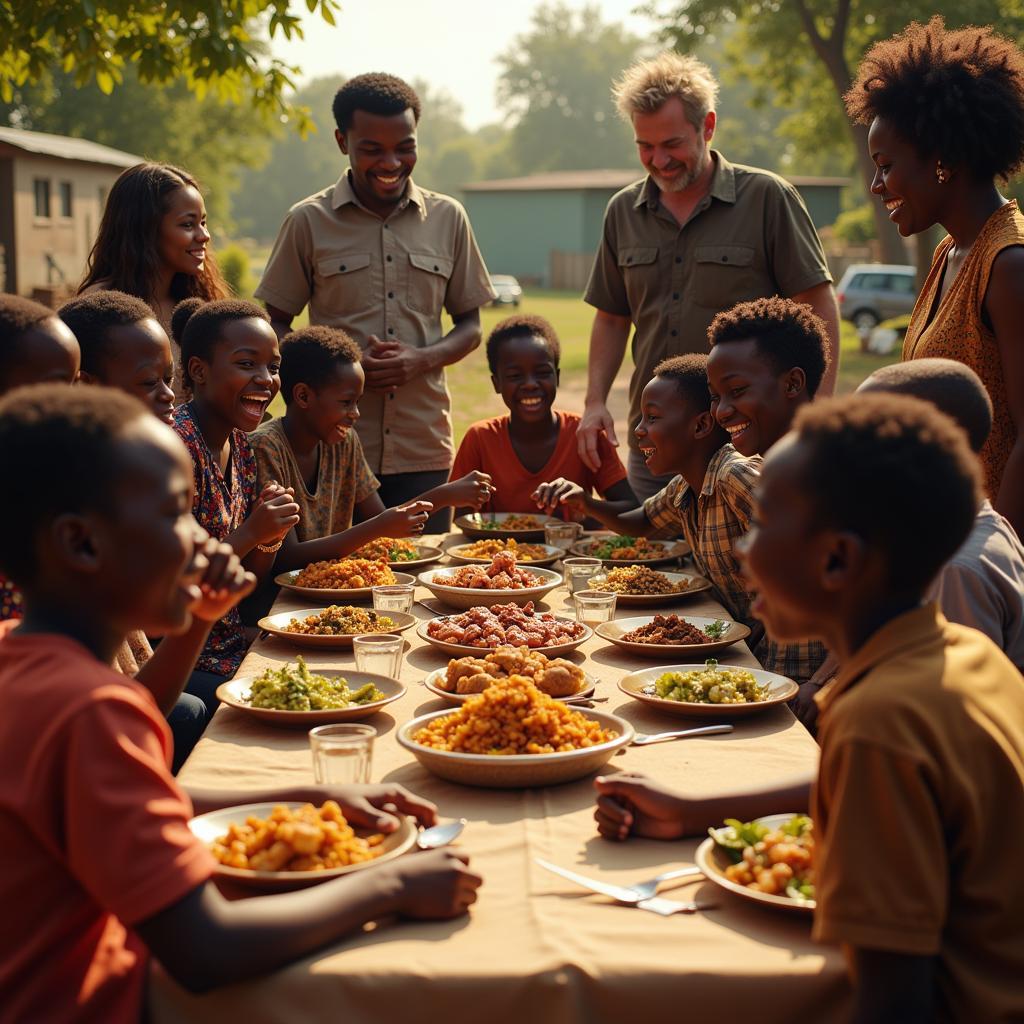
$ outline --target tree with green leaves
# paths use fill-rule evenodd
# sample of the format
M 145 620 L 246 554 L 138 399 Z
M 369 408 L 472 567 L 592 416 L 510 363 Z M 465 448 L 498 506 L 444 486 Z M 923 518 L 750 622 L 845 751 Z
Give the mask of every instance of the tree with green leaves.
M 610 92 L 611 78 L 637 58 L 642 40 L 619 25 L 603 22 L 597 5 L 574 9 L 562 2 L 541 5 L 534 11 L 529 31 L 517 37 L 497 60 L 502 70 L 498 82 L 498 103 L 512 121 L 509 170 L 523 174 L 546 170 L 629 167 L 636 162 L 629 135 L 617 117 Z
M 663 38 L 684 51 L 704 45 L 723 26 L 734 26 L 727 48 L 727 59 L 742 73 L 747 73 L 763 95 L 775 97 L 784 105 L 801 109 L 787 125 L 805 147 L 851 146 L 864 187 L 868 190 L 875 169 L 867 148 L 867 127 L 848 122 L 841 99 L 852 83 L 859 59 L 870 45 L 903 29 L 911 20 L 926 21 L 934 14 L 942 14 L 950 26 L 993 24 L 1006 35 L 1020 39 L 1024 23 L 1024 10 L 1017 0 L 907 0 L 899 5 L 873 0 L 670 0 L 667 11 L 658 0 L 653 0 L 643 10 L 661 22 Z M 880 203 L 872 203 L 878 237 L 886 262 L 905 262 L 902 242 Z
M 164 86 L 179 80 L 201 100 L 209 95 L 223 102 L 248 103 L 269 119 L 282 116 L 295 119 L 303 132 L 308 126 L 306 114 L 289 102 L 285 94 L 294 87 L 292 77 L 298 70 L 267 56 L 266 36 L 302 37 L 301 21 L 289 0 L 45 0 L 3 0 L 0 4 L 0 100 L 11 102 L 17 89 L 59 71 L 71 73 L 78 87 L 92 82 L 108 96 L 123 82 L 130 67 L 143 84 Z M 336 0 L 305 0 L 306 8 L 333 26 L 339 6 Z

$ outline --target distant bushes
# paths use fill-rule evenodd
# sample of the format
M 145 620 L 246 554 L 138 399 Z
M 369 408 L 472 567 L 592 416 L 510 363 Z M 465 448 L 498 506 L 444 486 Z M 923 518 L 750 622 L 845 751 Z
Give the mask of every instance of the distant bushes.
M 217 261 L 223 275 L 235 295 L 241 298 L 251 298 L 256 283 L 250 270 L 250 263 L 249 256 L 243 248 L 236 244 L 230 244 L 217 252 Z

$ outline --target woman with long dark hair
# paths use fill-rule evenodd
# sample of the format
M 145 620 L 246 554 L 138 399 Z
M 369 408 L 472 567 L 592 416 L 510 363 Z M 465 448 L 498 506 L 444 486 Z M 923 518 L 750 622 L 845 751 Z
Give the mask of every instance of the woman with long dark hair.
M 86 275 L 78 290 L 79 294 L 96 290 L 117 290 L 139 297 L 149 304 L 170 336 L 170 320 L 173 307 L 184 298 L 197 297 L 206 301 L 230 297 L 231 293 L 216 264 L 210 246 L 211 236 L 207 229 L 205 205 L 197 181 L 186 171 L 168 164 L 142 163 L 124 170 L 110 190 L 96 240 L 88 259 Z M 172 336 L 176 367 L 175 390 L 180 398 L 180 358 Z
M 869 126 L 869 150 L 877 168 L 872 188 L 905 238 L 939 224 L 949 233 L 935 250 L 932 266 L 913 311 L 902 358 L 947 357 L 969 365 L 984 382 L 993 403 L 993 429 L 980 453 L 987 490 L 996 508 L 1024 535 L 1024 219 L 1015 201 L 1004 197 L 997 186 L 1024 166 L 1024 52 L 1013 42 L 998 35 L 990 28 L 947 29 L 939 16 L 924 25 L 915 22 L 898 35 L 870 48 L 845 99 L 850 117 Z

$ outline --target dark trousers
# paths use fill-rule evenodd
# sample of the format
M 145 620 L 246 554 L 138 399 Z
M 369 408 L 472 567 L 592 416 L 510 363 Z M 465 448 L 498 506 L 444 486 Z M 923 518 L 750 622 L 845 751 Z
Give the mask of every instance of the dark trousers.
M 427 491 L 446 483 L 449 475 L 447 471 L 437 470 L 385 475 L 379 477 L 381 485 L 378 493 L 386 509 L 406 503 Z M 451 509 L 446 507 L 434 512 L 427 520 L 424 533 L 447 533 L 451 527 Z
M 200 698 L 188 693 L 182 693 L 167 718 L 173 737 L 173 751 L 172 772 L 176 775 L 204 731 L 208 718 L 206 705 Z

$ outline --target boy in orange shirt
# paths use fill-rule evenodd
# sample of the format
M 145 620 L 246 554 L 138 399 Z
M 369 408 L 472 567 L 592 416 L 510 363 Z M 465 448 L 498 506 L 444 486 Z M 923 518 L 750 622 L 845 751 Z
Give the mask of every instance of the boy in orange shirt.
M 0 932 L 0 1021 L 94 1021 L 109 1024 L 140 1021 L 149 952 L 185 987 L 201 991 L 275 969 L 381 916 L 449 917 L 466 910 L 480 881 L 452 850 L 404 858 L 301 892 L 228 903 L 210 882 L 213 856 L 186 826 L 194 807 L 197 812 L 251 800 L 321 800 L 338 794 L 316 787 L 263 793 L 193 792 L 191 801 L 169 774 L 170 735 L 148 690 L 108 666 L 130 629 L 162 633 L 187 629 L 203 566 L 195 547 L 191 463 L 180 441 L 136 400 L 115 390 L 42 385 L 7 396 L 0 404 L 0 475 L 26 484 L 19 503 L 0 503 L 0 567 L 22 589 L 25 619 L 3 625 L 0 655 L 0 847 L 6 852 L 0 890 L 6 925 Z M 352 790 L 341 802 L 349 820 L 389 832 L 398 825 L 385 805 L 430 822 L 435 809 L 397 787 L 378 786 Z
M 747 574 L 757 595 L 753 609 L 778 641 L 818 635 L 838 657 L 841 672 L 819 695 L 821 761 L 810 802 L 815 834 L 815 938 L 844 945 L 850 961 L 857 1024 L 913 1024 L 936 1021 L 1007 1022 L 1024 1020 L 1024 890 L 1019 881 L 1019 851 L 1024 843 L 1024 680 L 1003 653 L 981 632 L 946 621 L 933 602 L 921 603 L 930 583 L 972 528 L 980 498 L 981 472 L 963 431 L 931 405 L 911 397 L 880 394 L 825 400 L 800 412 L 792 432 L 774 445 L 765 460 L 756 497 L 756 520 L 741 550 Z M 745 820 L 808 806 L 808 785 L 690 800 L 640 777 L 598 778 L 598 830 L 618 841 L 632 835 L 666 839 L 701 833 L 727 816 Z
M 522 512 L 535 507 L 534 492 L 545 482 L 563 478 L 579 485 L 587 495 L 594 489 L 608 500 L 633 509 L 638 503 L 626 479 L 626 473 L 615 450 L 603 435 L 599 441 L 600 467 L 594 472 L 581 461 L 575 444 L 580 415 L 553 409 L 559 378 L 560 343 L 551 324 L 539 315 L 517 315 L 501 321 L 490 333 L 485 347 L 493 386 L 511 412 L 507 415 L 473 423 L 460 444 L 451 473 L 452 480 L 475 469 L 490 475 L 495 486 L 481 512 Z M 569 509 L 563 505 L 555 510 L 568 519 Z

